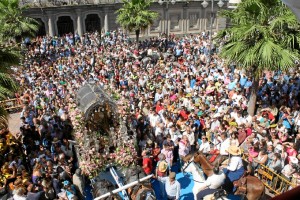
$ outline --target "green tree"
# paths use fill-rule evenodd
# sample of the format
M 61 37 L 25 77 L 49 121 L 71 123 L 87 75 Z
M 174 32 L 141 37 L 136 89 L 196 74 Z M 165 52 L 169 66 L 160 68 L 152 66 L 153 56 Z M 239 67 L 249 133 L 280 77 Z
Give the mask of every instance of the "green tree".
M 121 25 L 124 28 L 129 31 L 135 31 L 136 37 L 137 49 L 138 47 L 140 31 L 142 31 L 146 29 L 151 25 L 152 25 L 154 20 L 158 17 L 158 13 L 150 10 L 149 9 L 152 1 L 150 0 L 123 0 L 123 7 L 116 11 L 117 15 L 118 14 L 116 22 Z
M 0 20 L 1 24 L 0 33 L 0 39 L 3 41 L 10 39 L 14 39 L 18 42 L 20 42 L 22 38 L 22 37 L 33 36 L 35 35 L 39 28 L 39 22 L 36 20 L 32 18 L 23 16 L 23 11 L 27 8 L 26 6 L 22 7 L 20 7 L 19 2 L 19 0 L 0 0 Z
M 252 75 L 252 81 L 251 93 L 248 108 L 248 114 L 254 115 L 257 97 L 257 93 L 259 85 L 259 79 L 265 70 L 275 71 L 277 70 L 286 71 L 295 66 L 295 61 L 299 56 L 299 43 L 300 39 L 299 24 L 294 14 L 279 0 L 242 0 L 241 2 L 235 10 L 220 11 L 221 16 L 228 18 L 230 20 L 231 26 L 219 32 L 217 38 L 225 40 L 225 44 L 221 49 L 220 55 L 228 61 L 238 63 L 238 65 Z
M 10 67 L 15 64 L 18 64 L 20 60 L 18 51 L 13 47 L 10 47 L 0 46 L 0 101 L 4 100 L 13 95 L 13 93 L 17 91 L 17 86 L 15 81 L 12 77 L 12 73 L 13 73 Z M 0 127 L 1 129 L 6 127 L 7 125 L 7 113 L 4 108 L 0 104 Z

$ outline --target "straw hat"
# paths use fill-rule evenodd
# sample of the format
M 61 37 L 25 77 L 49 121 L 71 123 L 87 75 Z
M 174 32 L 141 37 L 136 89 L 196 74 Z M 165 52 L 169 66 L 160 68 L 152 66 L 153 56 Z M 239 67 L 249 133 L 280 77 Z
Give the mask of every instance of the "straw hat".
M 179 131 L 184 132 L 186 131 L 186 126 L 182 125 L 184 126 L 181 126 L 181 130 Z
M 55 137 L 52 142 L 54 144 L 56 144 L 57 143 L 61 141 L 56 137 Z
M 192 97 L 192 95 L 193 94 L 190 93 L 186 94 L 187 99 L 188 97 Z
M 241 153 L 241 149 L 239 147 L 235 146 L 230 146 L 228 149 L 228 153 L 232 154 L 233 155 L 240 155 Z
M 217 113 L 213 115 L 213 118 L 217 118 L 221 116 L 221 114 L 219 113 Z
M 153 141 L 149 139 L 148 138 L 147 143 L 148 145 L 152 145 L 153 143 Z
M 168 167 L 168 166 L 167 162 L 163 161 L 162 160 L 159 164 L 158 169 L 160 172 L 166 172 L 166 171 Z
M 239 125 L 235 122 L 230 122 L 229 125 L 232 126 L 237 127 Z

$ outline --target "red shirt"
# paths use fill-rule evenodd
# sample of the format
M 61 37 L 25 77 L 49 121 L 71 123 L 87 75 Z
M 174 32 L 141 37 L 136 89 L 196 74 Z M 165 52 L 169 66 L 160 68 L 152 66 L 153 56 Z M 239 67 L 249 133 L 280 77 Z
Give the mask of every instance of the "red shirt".
M 185 119 L 183 120 L 187 120 L 188 119 L 188 115 L 186 111 L 185 110 L 181 110 L 180 112 L 180 116 L 181 116 Z
M 163 105 L 159 104 L 161 105 L 156 104 L 156 110 L 155 108 L 156 113 L 160 113 L 158 112 L 160 111 L 164 108 Z
M 145 173 L 148 175 L 152 173 L 152 167 L 153 169 L 152 160 L 148 157 L 144 157 L 143 160 L 143 166 L 147 166 L 148 167 L 143 168 Z
M 252 129 L 250 128 L 248 128 L 246 129 L 247 137 L 251 135 L 252 133 Z

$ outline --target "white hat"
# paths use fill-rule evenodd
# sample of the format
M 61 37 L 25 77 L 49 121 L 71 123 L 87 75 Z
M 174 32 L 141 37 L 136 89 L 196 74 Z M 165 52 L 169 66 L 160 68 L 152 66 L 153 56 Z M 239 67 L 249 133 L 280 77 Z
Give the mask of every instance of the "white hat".
M 253 139 L 253 144 L 255 144 L 260 141 L 256 138 Z
M 291 163 L 296 164 L 298 164 L 298 159 L 295 157 L 291 157 L 293 156 L 289 157 L 291 162 Z
M 283 146 L 279 144 L 274 148 L 277 150 L 282 151 L 283 150 Z
M 273 145 L 272 141 L 271 141 L 267 142 L 268 147 L 269 146 L 272 146 Z
M 220 113 L 216 113 L 213 117 L 213 118 L 217 118 L 221 116 Z

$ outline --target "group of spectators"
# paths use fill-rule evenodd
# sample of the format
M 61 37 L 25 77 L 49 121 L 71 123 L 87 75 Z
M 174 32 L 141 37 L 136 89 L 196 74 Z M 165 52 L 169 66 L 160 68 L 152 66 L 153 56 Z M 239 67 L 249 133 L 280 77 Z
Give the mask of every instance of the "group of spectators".
M 200 151 L 205 154 L 219 154 L 227 158 L 229 147 L 239 146 L 247 153 L 249 161 L 255 169 L 262 163 L 297 185 L 300 183 L 299 174 L 300 126 L 299 97 L 300 79 L 298 66 L 288 72 L 265 72 L 260 79 L 255 116 L 250 116 L 247 111 L 253 77 L 234 63 L 229 64 L 218 56 L 218 49 L 210 41 L 206 32 L 178 37 L 174 35 L 157 37 L 146 39 L 139 43 L 139 50 L 126 34 L 119 30 L 101 35 L 97 32 L 84 34 L 83 36 L 68 34 L 62 37 L 38 37 L 23 45 L 24 58 L 22 65 L 14 68 L 15 77 L 24 93 L 19 96 L 24 106 L 21 115 L 20 133 L 15 140 L 22 145 L 14 145 L 7 142 L 12 136 L 6 131 L 0 134 L 1 168 L 0 181 L 1 195 L 11 194 L 14 200 L 32 199 L 83 199 L 85 195 L 84 188 L 84 179 L 78 167 L 72 139 L 72 127 L 68 113 L 76 107 L 76 91 L 85 83 L 92 82 L 115 92 L 120 116 L 125 119 L 129 128 L 136 130 L 139 153 L 143 158 L 143 167 L 146 174 L 154 172 L 161 182 L 167 176 L 172 166 L 176 163 L 182 164 L 182 158 L 191 152 Z M 161 186 L 166 188 L 166 194 L 162 192 L 164 198 L 179 199 L 180 193 L 165 182 Z M 176 181 L 174 173 L 170 173 L 170 180 Z M 214 161 L 214 155 L 208 158 Z

